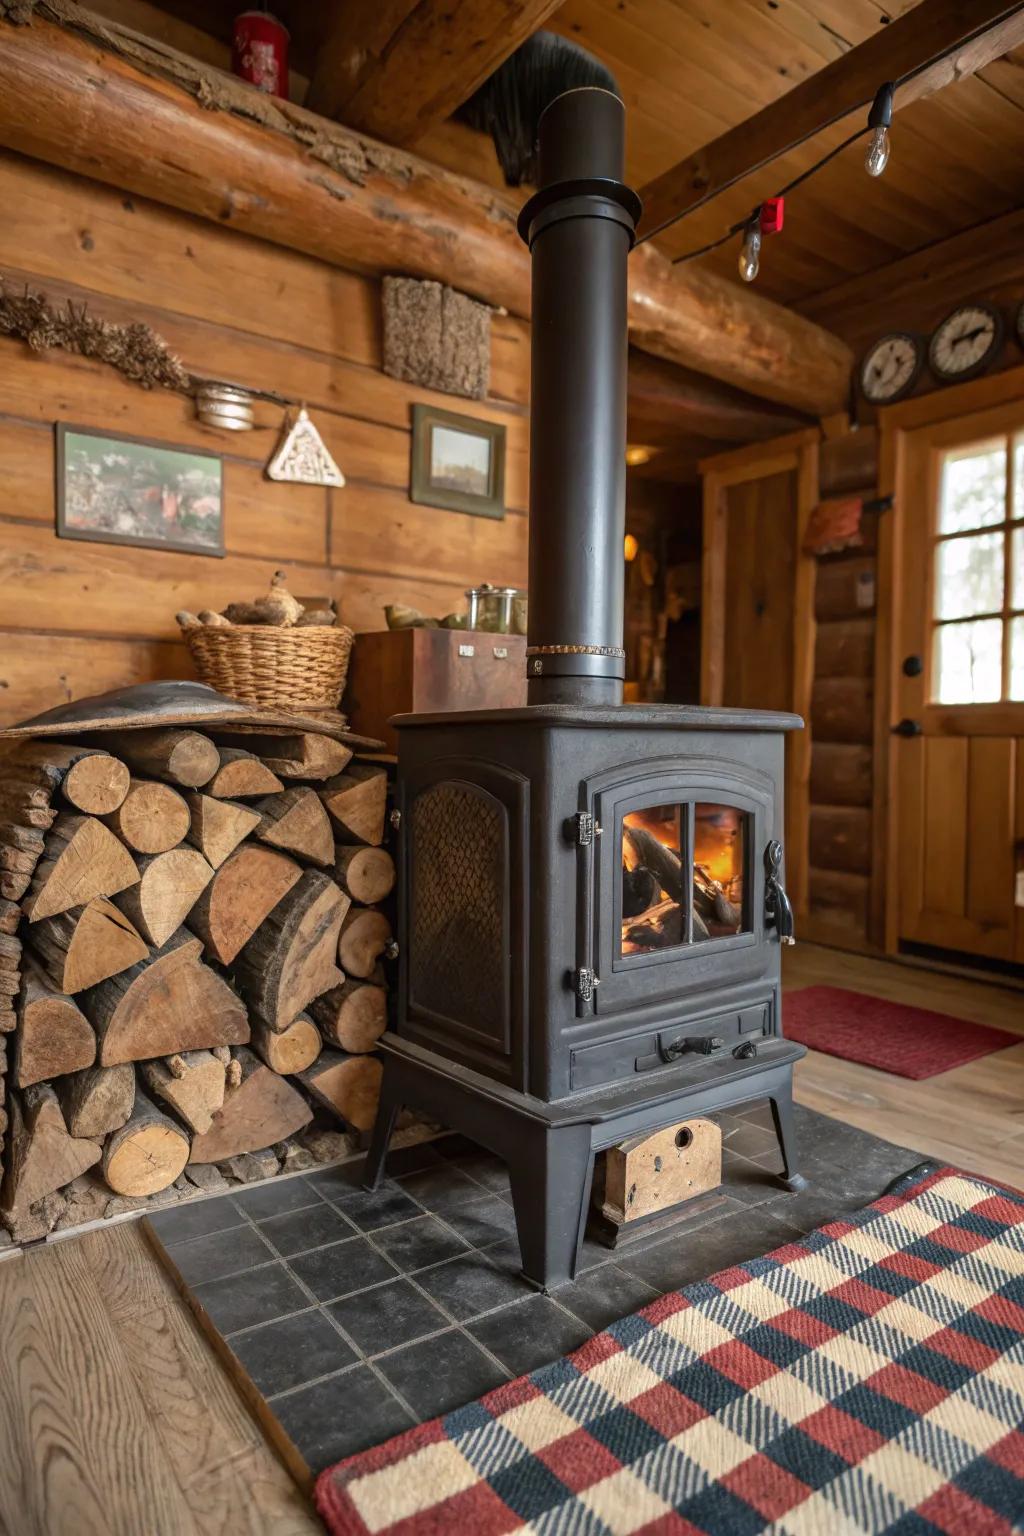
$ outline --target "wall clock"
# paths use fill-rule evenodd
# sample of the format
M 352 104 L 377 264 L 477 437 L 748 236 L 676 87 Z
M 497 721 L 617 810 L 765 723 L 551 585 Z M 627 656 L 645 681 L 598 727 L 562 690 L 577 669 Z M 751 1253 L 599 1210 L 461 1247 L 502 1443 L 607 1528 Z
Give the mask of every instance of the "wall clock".
M 900 399 L 910 392 L 917 380 L 923 363 L 923 351 L 920 339 L 909 333 L 894 333 L 881 337 L 870 349 L 860 364 L 860 385 L 865 398 L 872 404 L 888 404 Z
M 930 340 L 928 356 L 930 368 L 937 379 L 947 382 L 964 380 L 980 373 L 993 361 L 1003 341 L 1003 320 L 999 310 L 987 303 L 974 303 L 958 307 L 936 328 Z

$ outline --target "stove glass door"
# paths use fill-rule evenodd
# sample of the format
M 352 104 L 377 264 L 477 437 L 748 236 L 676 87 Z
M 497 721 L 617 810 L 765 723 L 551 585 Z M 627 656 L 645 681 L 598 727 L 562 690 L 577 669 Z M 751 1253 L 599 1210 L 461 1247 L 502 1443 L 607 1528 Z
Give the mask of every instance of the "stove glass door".
M 750 900 L 746 887 L 750 813 L 734 805 L 699 799 L 627 811 L 622 820 L 621 955 L 651 954 L 689 944 L 702 943 L 751 931 Z

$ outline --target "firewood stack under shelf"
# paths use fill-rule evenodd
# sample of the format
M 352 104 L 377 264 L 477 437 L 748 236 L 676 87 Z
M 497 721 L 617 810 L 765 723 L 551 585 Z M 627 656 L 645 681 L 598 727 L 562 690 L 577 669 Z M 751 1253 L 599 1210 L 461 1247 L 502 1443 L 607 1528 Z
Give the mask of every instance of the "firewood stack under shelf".
M 316 732 L 272 735 L 261 725 L 91 732 L 88 745 L 21 739 L 0 754 L 0 1128 L 4 1136 L 0 1223 L 17 1243 L 142 1205 L 150 1198 L 215 1189 L 226 1181 L 310 1165 L 323 1145 L 345 1145 L 339 1133 L 321 1129 L 326 1108 L 351 1132 L 364 1135 L 373 1123 L 382 1069 L 373 1049 L 388 1020 L 383 961 L 392 941 L 386 903 L 396 875 L 384 842 L 388 777 L 377 763 L 353 761 L 350 747 Z

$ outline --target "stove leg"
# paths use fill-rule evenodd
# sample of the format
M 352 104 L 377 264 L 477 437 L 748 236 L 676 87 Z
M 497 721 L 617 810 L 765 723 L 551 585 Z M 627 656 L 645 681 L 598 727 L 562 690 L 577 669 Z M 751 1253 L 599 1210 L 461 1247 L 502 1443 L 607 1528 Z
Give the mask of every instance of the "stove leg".
M 508 1161 L 523 1275 L 546 1292 L 574 1279 L 590 1196 L 593 1166 L 590 1126 L 581 1125 L 528 1133 L 515 1158 Z
M 787 1190 L 796 1192 L 806 1188 L 806 1180 L 795 1170 L 796 1144 L 792 1097 L 792 1082 L 791 1077 L 784 1087 L 771 1096 L 770 1102 L 773 1119 L 783 1161 L 783 1170 L 779 1180 Z
M 385 1068 L 377 1114 L 363 1172 L 363 1188 L 372 1192 L 378 1188 L 383 1175 L 386 1156 L 390 1140 L 394 1130 L 398 1114 L 402 1106 L 395 1087 L 389 1087 L 387 1065 Z

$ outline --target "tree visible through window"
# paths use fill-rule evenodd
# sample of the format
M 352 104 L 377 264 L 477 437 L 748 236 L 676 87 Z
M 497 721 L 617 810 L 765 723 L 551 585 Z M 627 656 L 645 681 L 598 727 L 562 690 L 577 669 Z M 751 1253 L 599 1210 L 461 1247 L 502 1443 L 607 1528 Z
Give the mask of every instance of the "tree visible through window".
M 933 604 L 932 702 L 940 704 L 988 703 L 1006 700 L 1024 701 L 1024 436 L 1020 434 L 949 451 L 942 456 L 933 557 Z

